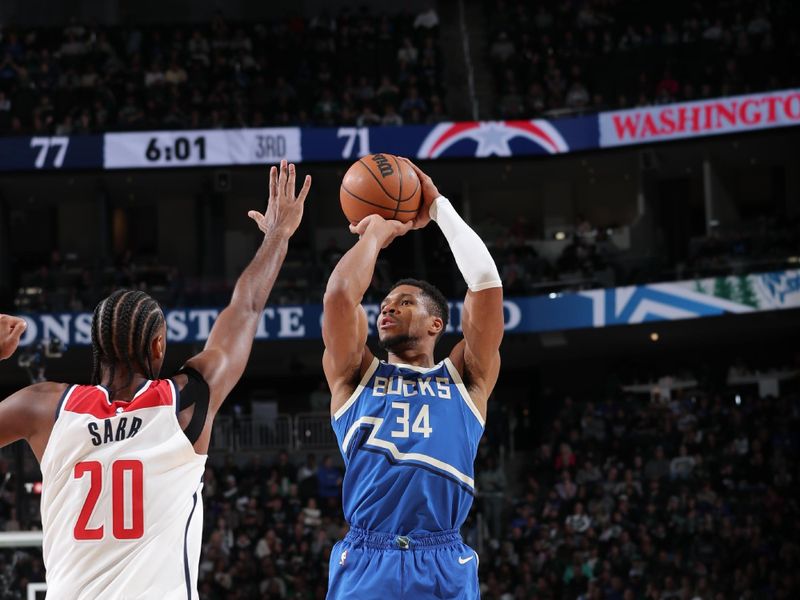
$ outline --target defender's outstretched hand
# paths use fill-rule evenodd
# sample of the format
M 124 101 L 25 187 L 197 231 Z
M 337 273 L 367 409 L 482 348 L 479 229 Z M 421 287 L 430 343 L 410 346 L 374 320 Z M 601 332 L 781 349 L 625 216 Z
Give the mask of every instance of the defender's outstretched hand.
M 288 164 L 286 160 L 282 160 L 279 169 L 274 166 L 270 168 L 269 195 L 269 200 L 267 209 L 263 214 L 254 210 L 248 211 L 248 216 L 253 219 L 264 234 L 274 234 L 290 236 L 296 231 L 302 219 L 304 204 L 311 185 L 311 176 L 307 174 L 299 194 L 295 194 L 296 169 L 294 164 Z
M 20 318 L 8 315 L 0 314 L 0 360 L 4 360 L 10 357 L 14 353 L 27 326 L 26 320 Z
M 382 248 L 385 248 L 396 238 L 404 235 L 413 228 L 413 222 L 411 221 L 404 223 L 393 219 L 387 220 L 377 214 L 373 214 L 366 217 L 354 226 L 352 223 L 349 227 L 351 233 L 359 235 L 360 238 L 367 233 L 376 235 L 380 242 Z
M 429 176 L 410 160 L 400 156 L 399 159 L 406 162 L 415 172 L 420 180 L 422 191 L 422 205 L 419 210 L 417 217 L 413 221 L 413 229 L 420 229 L 426 226 L 431 220 L 429 211 L 431 205 L 441 194 L 438 189 Z

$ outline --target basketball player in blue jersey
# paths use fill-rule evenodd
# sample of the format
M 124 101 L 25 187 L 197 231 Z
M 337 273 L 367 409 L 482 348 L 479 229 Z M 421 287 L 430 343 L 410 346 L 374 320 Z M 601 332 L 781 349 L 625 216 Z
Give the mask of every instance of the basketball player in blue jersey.
M 415 222 L 404 224 L 372 214 L 350 229 L 361 238 L 341 259 L 329 279 L 324 299 L 323 334 L 325 346 L 323 366 L 332 394 L 332 423 L 346 466 L 343 484 L 343 510 L 350 527 L 348 535 L 333 548 L 330 564 L 328 599 L 478 599 L 478 556 L 458 535 L 475 497 L 473 463 L 483 430 L 487 401 L 497 381 L 504 325 L 501 280 L 487 247 L 424 173 L 412 164 L 422 184 L 423 206 Z M 439 224 L 468 287 L 462 315 L 463 338 L 442 362 L 434 362 L 434 347 L 448 324 L 448 308 L 445 298 L 432 284 L 417 280 L 403 280 L 395 284 L 381 303 L 377 324 L 380 346 L 389 353 L 387 361 L 379 361 L 367 347 L 368 323 L 361 301 L 369 285 L 379 253 L 397 237 L 433 221 Z

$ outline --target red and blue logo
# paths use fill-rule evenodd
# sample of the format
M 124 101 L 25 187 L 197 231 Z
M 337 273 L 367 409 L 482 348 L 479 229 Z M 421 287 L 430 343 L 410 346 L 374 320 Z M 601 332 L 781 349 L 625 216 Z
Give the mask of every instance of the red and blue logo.
M 450 122 L 439 124 L 430 131 L 419 148 L 416 158 L 423 159 L 435 159 L 449 154 L 463 156 L 465 152 L 477 158 L 494 156 L 507 157 L 520 153 L 521 144 L 532 144 L 535 148 L 527 148 L 525 154 L 557 154 L 569 151 L 569 146 L 559 132 L 546 120 L 536 119 L 534 120 Z M 459 151 L 452 152 L 457 145 Z M 467 150 L 471 145 L 475 150 Z

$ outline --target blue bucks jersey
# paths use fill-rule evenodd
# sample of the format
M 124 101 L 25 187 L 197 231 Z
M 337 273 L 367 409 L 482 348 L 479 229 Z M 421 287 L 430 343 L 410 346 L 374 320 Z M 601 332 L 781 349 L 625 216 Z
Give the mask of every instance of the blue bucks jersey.
M 474 495 L 474 460 L 483 431 L 484 421 L 469 395 L 456 369 L 448 358 L 431 368 L 388 363 L 375 359 L 350 398 L 333 416 L 332 423 L 346 466 L 343 484 L 343 510 L 349 525 L 367 530 L 408 535 L 459 529 L 467 517 Z

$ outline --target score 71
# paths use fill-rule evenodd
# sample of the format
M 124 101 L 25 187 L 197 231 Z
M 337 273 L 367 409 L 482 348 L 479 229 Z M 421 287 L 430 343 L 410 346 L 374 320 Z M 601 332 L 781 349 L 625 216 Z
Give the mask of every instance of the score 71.
M 38 154 L 35 161 L 35 166 L 38 170 L 44 167 L 49 149 L 53 147 L 58 149 L 53 161 L 53 168 L 61 168 L 63 164 L 67 149 L 69 145 L 69 138 L 66 136 L 56 136 L 54 137 L 32 137 L 30 144 L 31 148 L 38 148 Z
M 365 127 L 343 127 L 338 129 L 337 134 L 337 138 L 346 138 L 345 145 L 342 154 L 342 158 L 351 158 L 364 156 L 370 154 L 369 143 L 369 129 Z M 357 154 L 354 151 L 356 138 L 359 143 L 359 150 Z

